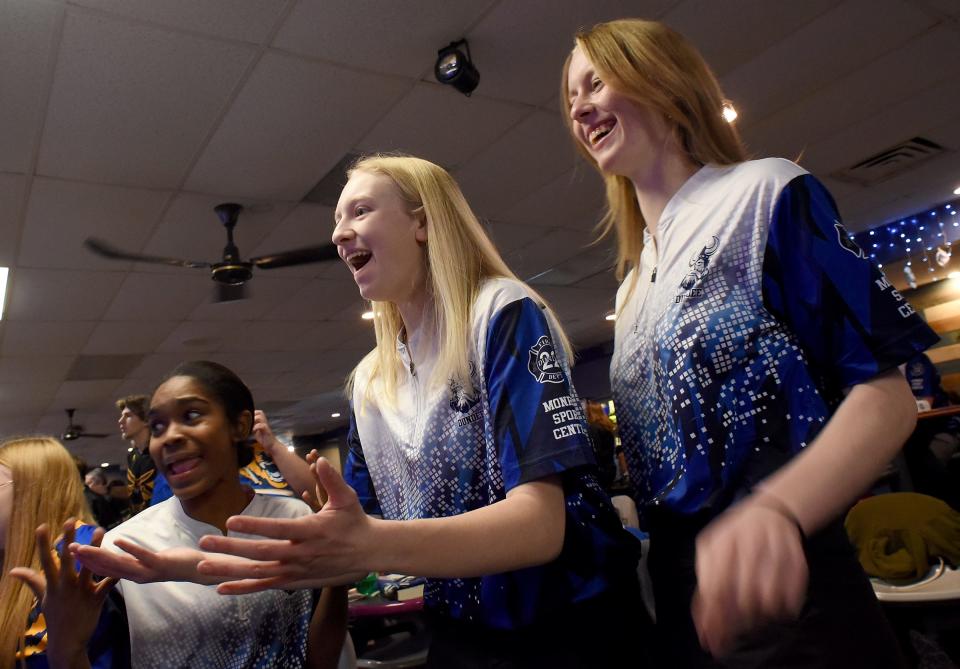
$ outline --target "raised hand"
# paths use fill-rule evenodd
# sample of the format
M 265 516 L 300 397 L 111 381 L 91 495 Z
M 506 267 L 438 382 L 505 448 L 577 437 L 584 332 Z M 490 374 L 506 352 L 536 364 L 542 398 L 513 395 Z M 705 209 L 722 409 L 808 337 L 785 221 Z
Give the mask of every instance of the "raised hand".
M 371 522 L 361 507 L 355 493 L 325 458 L 320 458 L 311 465 L 316 481 L 328 494 L 327 501 L 317 513 L 294 519 L 282 519 L 235 516 L 227 521 L 228 530 L 267 537 L 263 539 L 247 539 L 219 536 L 205 536 L 199 544 L 203 550 L 250 559 L 242 561 L 219 555 L 210 555 L 199 564 L 198 571 L 203 575 L 242 580 L 221 584 L 217 590 L 224 594 L 236 594 L 273 588 L 314 587 L 351 582 L 371 571 L 366 561 L 371 559 L 374 542 L 372 537 Z
M 76 521 L 70 518 L 63 526 L 63 544 L 59 564 L 55 561 L 48 526 L 42 525 L 35 531 L 42 572 L 25 567 L 14 568 L 9 574 L 23 581 L 32 591 L 39 602 L 46 622 L 48 636 L 47 657 L 51 667 L 62 669 L 75 669 L 89 666 L 86 651 L 87 642 L 94 633 L 106 595 L 116 582 L 116 578 L 107 578 L 94 583 L 91 571 L 84 566 L 77 572 L 70 552 L 66 548 L 74 539 Z M 93 535 L 93 546 L 99 546 L 104 533 L 99 527 Z
M 789 517 L 751 497 L 732 507 L 707 526 L 696 538 L 696 561 L 697 587 L 692 604 L 692 612 L 701 645 L 714 656 L 721 657 L 731 650 L 738 637 L 769 621 L 787 619 L 798 616 L 804 603 L 808 577 L 808 569 L 799 528 Z
M 252 428 L 252 433 L 268 455 L 273 455 L 274 449 L 278 443 L 270 427 L 265 414 L 262 410 L 258 409 L 254 411 L 254 420 Z

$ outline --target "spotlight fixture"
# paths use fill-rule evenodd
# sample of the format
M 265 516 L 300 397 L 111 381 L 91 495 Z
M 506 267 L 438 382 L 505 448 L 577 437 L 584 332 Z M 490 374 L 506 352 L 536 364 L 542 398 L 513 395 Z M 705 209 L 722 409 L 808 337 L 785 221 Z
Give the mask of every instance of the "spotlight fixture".
M 468 43 L 464 38 L 448 45 L 438 51 L 438 56 L 435 66 L 435 77 L 441 83 L 451 85 L 465 95 L 469 97 L 479 83 L 480 74 L 472 62 Z M 466 52 L 460 50 L 461 44 Z
M 722 115 L 725 120 L 729 123 L 733 123 L 738 117 L 738 113 L 733 105 L 731 101 L 724 101 L 722 108 Z

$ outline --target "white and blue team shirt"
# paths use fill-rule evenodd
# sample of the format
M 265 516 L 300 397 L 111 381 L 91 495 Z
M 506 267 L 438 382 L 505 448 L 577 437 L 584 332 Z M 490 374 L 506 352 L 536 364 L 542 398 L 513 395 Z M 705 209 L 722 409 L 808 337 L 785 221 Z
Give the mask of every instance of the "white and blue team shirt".
M 637 557 L 632 539 L 623 531 L 618 518 L 595 476 L 595 463 L 580 402 L 570 383 L 567 360 L 543 309 L 523 284 L 505 278 L 485 280 L 474 303 L 470 367 L 473 391 L 454 381 L 427 387 L 435 357 L 412 370 L 406 348 L 398 341 L 398 351 L 408 369 L 398 389 L 396 406 L 389 408 L 364 399 L 369 379 L 362 363 L 356 375 L 345 477 L 358 494 L 366 512 L 400 520 L 454 516 L 504 500 L 507 492 L 519 485 L 553 475 L 561 475 L 566 505 L 565 542 L 560 557 L 546 565 L 478 578 L 429 580 L 425 588 L 425 605 L 440 614 L 501 629 L 512 629 L 607 591 L 619 579 L 633 577 Z
M 281 591 L 277 590 L 234 596 L 219 595 L 214 586 L 183 582 L 137 583 L 122 579 L 115 588 L 122 595 L 128 621 L 131 663 L 134 669 L 214 668 L 233 669 L 266 669 L 274 667 L 306 667 L 307 634 L 316 601 L 310 590 Z M 197 548 L 201 536 L 219 533 L 219 529 L 187 516 L 177 498 L 173 497 L 147 509 L 108 532 L 101 543 L 104 548 L 119 553 L 123 552 L 114 545 L 117 538 L 123 538 L 156 552 L 172 548 Z M 296 518 L 312 513 L 307 505 L 295 498 L 256 494 L 240 515 L 275 518 Z M 257 538 L 253 535 L 228 531 L 228 537 Z
M 629 293 L 633 277 L 628 274 L 618 293 L 615 349 L 611 367 L 611 381 L 621 435 L 639 506 L 657 504 L 682 514 L 721 508 L 756 484 L 812 442 L 842 398 L 842 391 L 892 368 L 939 339 L 847 235 L 831 196 L 815 178 L 786 159 L 766 159 L 721 167 L 705 165 L 669 201 L 660 218 L 656 245 L 647 232 L 634 291 Z

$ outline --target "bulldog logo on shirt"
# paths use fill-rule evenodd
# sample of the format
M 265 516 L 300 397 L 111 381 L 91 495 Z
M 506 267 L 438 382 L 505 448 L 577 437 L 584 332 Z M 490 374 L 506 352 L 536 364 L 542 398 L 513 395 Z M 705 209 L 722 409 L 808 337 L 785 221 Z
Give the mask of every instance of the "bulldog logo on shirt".
M 528 369 L 533 377 L 540 383 L 562 383 L 564 379 L 564 374 L 556 359 L 556 354 L 552 341 L 545 335 L 540 337 L 537 342 L 529 351 Z
M 478 383 L 476 367 L 473 361 L 469 361 L 469 371 L 473 387 L 472 391 L 468 391 L 464 386 L 459 379 L 453 378 L 449 379 L 448 384 L 451 392 L 450 407 L 454 410 L 466 414 L 477 404 L 479 400 L 477 392 Z
M 714 234 L 708 243 L 692 256 L 688 264 L 691 270 L 681 281 L 675 300 L 676 303 L 692 298 L 698 298 L 703 296 L 703 288 L 695 288 L 698 282 L 702 282 L 709 272 L 710 259 L 719 249 L 720 239 Z

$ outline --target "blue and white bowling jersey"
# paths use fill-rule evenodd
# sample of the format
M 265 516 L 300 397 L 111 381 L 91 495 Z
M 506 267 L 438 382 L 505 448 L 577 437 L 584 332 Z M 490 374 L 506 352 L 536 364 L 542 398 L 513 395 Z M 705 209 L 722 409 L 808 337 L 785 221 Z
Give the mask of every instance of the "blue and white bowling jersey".
M 657 244 L 647 233 L 634 291 L 629 274 L 618 292 L 615 350 L 610 371 L 620 433 L 639 505 L 660 504 L 676 512 L 690 513 L 709 508 L 722 509 L 736 495 L 752 487 L 813 441 L 842 398 L 842 391 L 892 368 L 939 340 L 881 273 L 848 237 L 831 196 L 816 179 L 786 159 L 765 159 L 724 167 L 704 166 L 669 200 L 659 223 Z
M 362 399 L 369 381 L 364 364 L 357 370 L 345 478 L 356 489 L 366 512 L 395 520 L 447 517 L 482 508 L 504 499 L 508 491 L 521 484 L 560 474 L 566 501 L 565 541 L 560 557 L 547 565 L 477 578 L 427 580 L 424 604 L 443 615 L 504 629 L 515 628 L 607 591 L 617 579 L 633 577 L 637 557 L 633 540 L 623 531 L 618 518 L 595 476 L 595 463 L 580 402 L 569 381 L 568 363 L 545 313 L 523 284 L 506 278 L 485 280 L 474 303 L 470 366 L 473 390 L 453 381 L 428 387 L 433 361 L 412 370 L 405 345 L 397 345 L 408 370 L 398 390 L 396 407 L 378 406 Z M 508 541 L 523 541 L 523 537 L 509 537 Z

